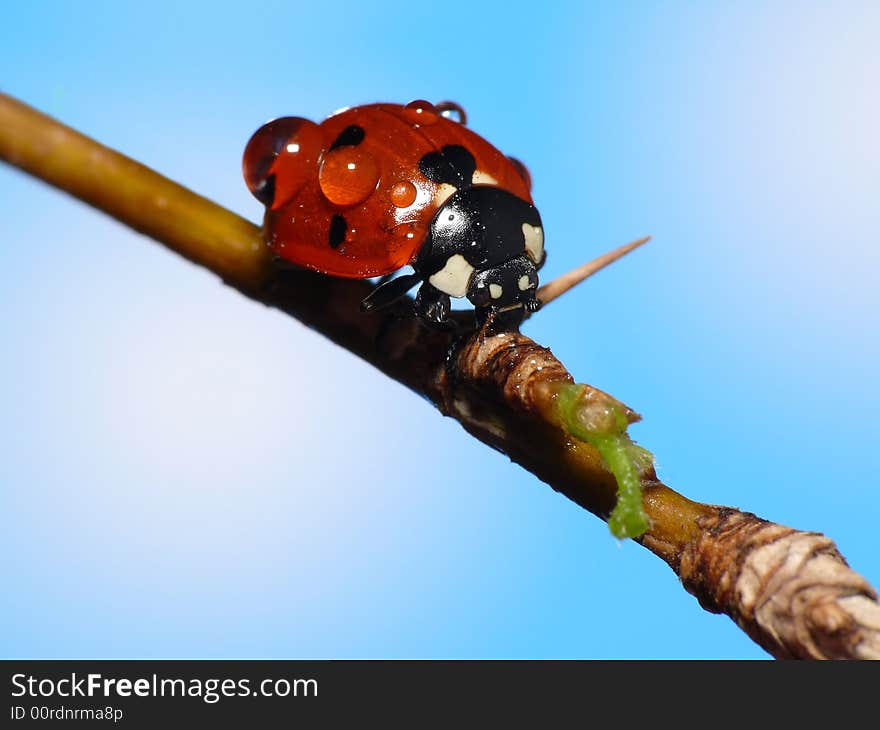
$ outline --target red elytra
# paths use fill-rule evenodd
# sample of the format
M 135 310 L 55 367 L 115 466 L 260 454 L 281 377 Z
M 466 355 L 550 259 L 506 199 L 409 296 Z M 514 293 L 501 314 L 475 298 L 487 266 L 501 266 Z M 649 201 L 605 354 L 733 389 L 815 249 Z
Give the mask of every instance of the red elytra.
M 461 145 L 471 152 L 478 168 L 473 181 L 496 185 L 531 204 L 528 172 L 470 129 L 444 115 L 429 103 L 420 100 L 406 105 L 380 103 L 351 108 L 336 113 L 319 124 L 293 116 L 277 119 L 260 128 L 249 141 L 242 161 L 245 179 L 252 193 L 267 205 L 265 224 L 266 242 L 277 255 L 300 266 L 327 274 L 349 278 L 363 278 L 389 274 L 412 262 L 425 240 L 432 218 L 450 192 L 421 173 L 418 162 L 428 153 L 437 152 L 449 145 Z

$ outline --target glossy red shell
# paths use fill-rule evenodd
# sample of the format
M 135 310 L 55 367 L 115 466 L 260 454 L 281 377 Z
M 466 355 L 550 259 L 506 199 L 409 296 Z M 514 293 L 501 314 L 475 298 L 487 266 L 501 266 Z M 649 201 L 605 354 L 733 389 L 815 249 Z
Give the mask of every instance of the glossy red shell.
M 414 102 L 409 105 L 373 104 L 344 110 L 315 125 L 304 120 L 271 122 L 254 135 L 245 153 L 244 170 L 249 186 L 257 197 L 271 174 L 274 197 L 266 212 L 265 233 L 268 245 L 279 256 L 303 267 L 345 278 L 363 278 L 388 274 L 412 262 L 424 241 L 433 215 L 452 190 L 428 180 L 419 170 L 419 161 L 426 154 L 449 145 L 462 145 L 474 156 L 477 166 L 474 183 L 496 185 L 531 203 L 529 185 L 516 164 L 479 135 L 443 115 L 426 102 Z M 332 147 L 345 130 L 355 125 L 365 132 L 358 144 Z

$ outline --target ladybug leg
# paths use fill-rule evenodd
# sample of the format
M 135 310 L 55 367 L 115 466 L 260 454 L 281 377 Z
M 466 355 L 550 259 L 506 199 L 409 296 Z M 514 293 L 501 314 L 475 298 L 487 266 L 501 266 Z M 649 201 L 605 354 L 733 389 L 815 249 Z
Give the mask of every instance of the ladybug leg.
M 418 274 L 405 274 L 390 280 L 383 279 L 361 303 L 361 311 L 369 311 L 389 306 L 402 297 L 417 283 L 422 279 Z
M 420 288 L 414 302 L 414 310 L 417 315 L 430 325 L 444 329 L 448 329 L 455 326 L 453 321 L 449 319 L 451 304 L 450 296 L 441 291 L 428 282 L 424 282 Z
M 504 310 L 493 307 L 479 307 L 475 309 L 475 320 L 478 328 L 497 332 L 508 331 L 518 331 L 521 324 L 525 317 L 526 310 L 520 306 L 515 306 Z

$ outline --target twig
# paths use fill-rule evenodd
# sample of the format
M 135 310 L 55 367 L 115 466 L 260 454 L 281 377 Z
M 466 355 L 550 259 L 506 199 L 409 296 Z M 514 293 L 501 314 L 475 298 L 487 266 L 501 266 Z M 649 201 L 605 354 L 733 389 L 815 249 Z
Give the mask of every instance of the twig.
M 616 501 L 617 484 L 594 446 L 572 436 L 559 410 L 559 395 L 574 379 L 549 350 L 518 333 L 473 332 L 457 343 L 451 334 L 429 330 L 413 319 L 406 301 L 383 313 L 361 313 L 359 303 L 370 290 L 368 282 L 342 280 L 299 271 L 279 271 L 272 267 L 257 226 L 9 97 L 0 95 L 0 157 L 124 222 L 210 270 L 247 295 L 289 313 L 431 401 L 480 440 L 496 448 L 594 514 L 606 520 Z M 658 481 L 650 464 L 642 469 L 643 505 L 650 526 L 638 541 L 668 563 L 707 610 L 728 613 L 748 635 L 776 658 L 880 658 L 880 605 L 873 587 L 851 570 L 828 538 L 772 524 L 738 510 L 693 502 Z M 599 413 L 623 414 L 627 421 L 637 416 L 606 393 L 584 386 L 583 401 Z

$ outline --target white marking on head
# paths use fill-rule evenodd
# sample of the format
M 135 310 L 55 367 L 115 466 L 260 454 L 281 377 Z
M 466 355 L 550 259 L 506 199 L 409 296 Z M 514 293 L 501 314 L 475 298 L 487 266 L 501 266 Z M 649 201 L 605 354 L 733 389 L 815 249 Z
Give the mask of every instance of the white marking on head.
M 434 196 L 434 200 L 437 206 L 440 207 L 457 191 L 457 188 L 447 183 L 441 183 Z
M 487 173 L 477 170 L 473 173 L 472 180 L 472 184 L 477 185 L 497 185 L 498 183 L 497 179 Z
M 465 297 L 474 269 L 461 254 L 455 254 L 449 258 L 443 268 L 429 278 L 429 282 L 440 291 L 454 297 Z
M 528 275 L 524 275 L 519 278 L 518 283 L 518 287 L 520 291 L 525 291 L 531 287 L 530 279 Z
M 489 291 L 491 299 L 500 299 L 504 291 L 500 285 L 493 283 L 489 284 Z
M 541 227 L 533 226 L 527 223 L 522 223 L 522 229 L 525 241 L 525 248 L 528 255 L 535 264 L 540 264 L 543 258 L 544 244 L 543 232 Z

